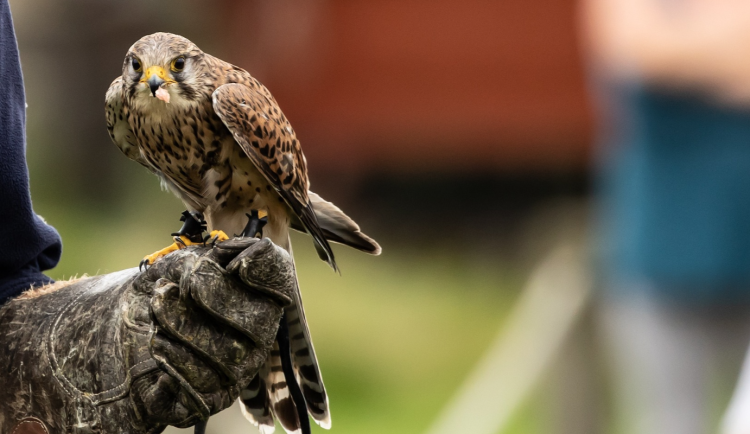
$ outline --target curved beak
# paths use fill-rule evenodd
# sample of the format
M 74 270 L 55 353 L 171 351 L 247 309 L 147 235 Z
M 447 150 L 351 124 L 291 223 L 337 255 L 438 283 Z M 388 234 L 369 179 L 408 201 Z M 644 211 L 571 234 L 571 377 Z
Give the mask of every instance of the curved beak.
M 160 86 L 165 83 L 165 81 L 157 76 L 156 77 L 155 75 L 150 78 L 147 81 L 148 84 L 152 94 L 152 96 L 156 97 L 156 93 Z
M 160 86 L 168 82 L 173 81 L 169 79 L 166 72 L 163 67 L 157 66 L 152 66 L 147 69 L 143 75 L 143 77 L 140 81 L 148 84 L 149 87 L 152 94 L 152 96 L 156 97 L 156 93 Z

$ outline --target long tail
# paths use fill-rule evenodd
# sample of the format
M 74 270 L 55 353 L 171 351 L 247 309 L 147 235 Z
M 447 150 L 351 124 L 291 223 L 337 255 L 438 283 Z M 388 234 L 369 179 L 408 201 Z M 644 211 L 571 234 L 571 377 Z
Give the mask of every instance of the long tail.
M 274 430 L 274 416 L 288 433 L 298 434 L 302 432 L 303 423 L 299 417 L 305 411 L 298 411 L 288 384 L 294 381 L 299 385 L 309 414 L 317 424 L 326 429 L 330 429 L 331 421 L 328 400 L 304 313 L 298 282 L 293 304 L 285 308 L 284 320 L 288 331 L 291 362 L 294 378 L 288 378 L 285 374 L 278 338 L 265 364 L 258 375 L 242 393 L 240 399 L 243 413 L 251 422 L 259 427 L 262 434 L 271 434 Z M 282 246 L 291 254 L 291 244 L 287 237 L 287 246 Z
M 362 232 L 356 222 L 346 215 L 342 210 L 332 203 L 327 201 L 312 191 L 308 191 L 308 195 L 318 224 L 325 239 L 329 241 L 339 243 L 373 255 L 379 255 L 382 250 L 379 244 L 373 239 Z M 292 228 L 299 231 L 306 232 L 306 228 L 302 221 L 298 220 L 292 220 L 291 223 Z

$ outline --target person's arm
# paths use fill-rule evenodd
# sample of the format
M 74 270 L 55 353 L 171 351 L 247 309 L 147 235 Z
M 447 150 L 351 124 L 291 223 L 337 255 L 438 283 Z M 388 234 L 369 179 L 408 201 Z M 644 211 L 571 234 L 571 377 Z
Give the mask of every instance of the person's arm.
M 29 190 L 28 171 L 25 158 L 25 95 L 18 50 L 8 0 L 0 0 L 0 237 L 2 244 L 0 251 L 0 305 L 29 288 L 51 282 L 42 272 L 55 266 L 59 260 L 62 249 L 61 239 L 55 229 L 47 224 L 33 212 Z

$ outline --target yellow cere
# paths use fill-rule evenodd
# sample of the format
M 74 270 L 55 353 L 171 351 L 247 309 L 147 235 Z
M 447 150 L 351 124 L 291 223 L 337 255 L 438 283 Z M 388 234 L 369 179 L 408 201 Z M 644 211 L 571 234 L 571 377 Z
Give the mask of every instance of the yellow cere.
M 175 81 L 170 78 L 164 68 L 160 66 L 151 66 L 146 70 L 141 79 L 140 82 L 146 82 L 154 75 L 155 75 L 163 80 L 167 83 L 174 83 Z

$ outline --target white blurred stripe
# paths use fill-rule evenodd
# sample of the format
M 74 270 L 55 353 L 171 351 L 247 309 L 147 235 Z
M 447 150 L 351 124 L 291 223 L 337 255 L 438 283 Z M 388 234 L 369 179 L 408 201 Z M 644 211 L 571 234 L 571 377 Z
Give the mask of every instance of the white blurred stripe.
M 720 432 L 723 434 L 750 434 L 750 350 L 745 359 L 740 377 L 732 398 L 728 409 L 723 419 Z
M 581 249 L 565 244 L 554 249 L 533 271 L 507 321 L 483 358 L 473 370 L 452 400 L 429 429 L 427 434 L 496 434 L 505 426 L 558 354 L 561 347 L 589 299 L 592 285 L 590 274 L 586 266 L 588 260 Z
M 237 400 L 235 403 L 230 407 L 210 418 L 207 429 L 206 434 L 259 434 L 258 428 L 249 423 L 242 414 Z M 192 427 L 184 429 L 180 429 L 169 426 L 162 434 L 192 434 L 194 431 Z

